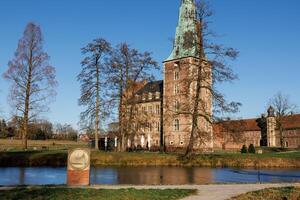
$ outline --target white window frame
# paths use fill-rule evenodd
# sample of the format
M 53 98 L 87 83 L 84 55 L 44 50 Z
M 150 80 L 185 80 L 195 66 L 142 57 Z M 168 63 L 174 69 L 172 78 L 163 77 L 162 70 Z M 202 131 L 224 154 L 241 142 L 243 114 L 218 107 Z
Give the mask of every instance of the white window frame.
M 174 95 L 178 95 L 179 93 L 179 84 L 175 84 L 174 87 Z
M 175 70 L 177 71 L 174 71 L 174 81 L 176 81 L 180 79 L 179 71 Z
M 173 130 L 177 132 L 181 131 L 180 130 L 180 120 L 179 119 L 175 119 L 173 122 Z

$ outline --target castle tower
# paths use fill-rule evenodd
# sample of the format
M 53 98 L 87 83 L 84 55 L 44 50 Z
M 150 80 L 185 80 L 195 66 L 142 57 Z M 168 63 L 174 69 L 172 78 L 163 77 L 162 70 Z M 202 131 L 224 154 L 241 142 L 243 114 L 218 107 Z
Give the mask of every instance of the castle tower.
M 268 110 L 267 125 L 267 137 L 268 147 L 276 147 L 276 125 L 275 112 L 273 107 L 271 105 Z
M 211 68 L 206 59 L 202 47 L 202 37 L 200 33 L 200 24 L 197 19 L 196 8 L 194 0 L 182 0 L 182 1 L 179 13 L 179 19 L 176 31 L 174 46 L 171 54 L 168 59 L 164 63 L 164 97 L 163 101 L 164 123 L 164 142 L 165 146 L 168 151 L 185 149 L 189 142 L 192 124 L 192 115 L 187 113 L 193 109 L 195 100 L 193 101 L 197 85 L 195 78 L 194 78 L 198 71 L 200 64 L 203 74 L 206 74 L 206 78 L 202 80 L 201 85 L 204 86 L 211 87 L 212 83 L 212 75 Z M 206 132 L 207 137 L 194 139 L 194 149 L 209 149 L 213 148 L 213 140 L 212 125 L 203 118 L 199 117 L 198 122 L 198 132 Z M 202 88 L 200 92 L 199 110 L 204 114 L 210 118 L 212 118 L 212 96 L 209 90 Z

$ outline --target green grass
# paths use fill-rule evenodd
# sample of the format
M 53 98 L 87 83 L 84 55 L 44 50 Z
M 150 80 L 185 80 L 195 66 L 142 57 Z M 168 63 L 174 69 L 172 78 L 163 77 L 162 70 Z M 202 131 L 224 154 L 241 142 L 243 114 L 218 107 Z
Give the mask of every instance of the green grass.
M 243 194 L 237 197 L 232 198 L 231 200 L 275 200 L 299 200 L 300 198 L 300 188 L 294 187 L 286 187 L 282 188 L 274 188 L 268 189 L 252 192 L 245 194 Z
M 65 150 L 48 150 L 46 151 L 18 151 L 4 152 L 0 152 L 0 166 L 4 167 L 9 166 L 19 166 L 23 167 L 32 166 L 52 166 L 56 167 L 61 166 L 65 166 L 67 161 L 67 151 Z
M 183 190 L 179 189 L 171 190 L 172 189 L 162 190 L 153 189 L 145 190 L 128 189 L 110 190 L 102 189 L 98 190 L 94 189 L 78 189 L 56 188 L 49 188 L 34 188 L 30 189 L 24 188 L 20 188 L 9 190 L 0 191 L 0 199 L 3 200 L 65 200 L 69 199 L 84 200 L 174 200 L 182 198 L 196 193 L 196 190 Z

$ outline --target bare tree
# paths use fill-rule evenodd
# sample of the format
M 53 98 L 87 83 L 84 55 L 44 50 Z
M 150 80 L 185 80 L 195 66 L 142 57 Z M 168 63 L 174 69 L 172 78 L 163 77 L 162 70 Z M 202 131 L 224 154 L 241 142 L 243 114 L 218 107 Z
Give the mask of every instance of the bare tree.
M 48 64 L 49 56 L 43 49 L 43 40 L 41 30 L 39 26 L 31 22 L 26 27 L 23 36 L 20 40 L 14 57 L 8 64 L 8 69 L 4 74 L 4 78 L 11 82 L 10 98 L 10 102 L 18 115 L 22 117 L 22 134 L 23 148 L 27 150 L 27 143 L 28 127 L 29 121 L 35 118 L 40 113 L 48 110 L 47 104 L 51 97 L 55 96 L 55 92 L 54 89 L 57 84 L 55 77 L 55 68 Z
M 78 80 L 81 84 L 81 96 L 79 100 L 79 105 L 86 107 L 85 111 L 81 113 L 81 121 L 82 125 L 87 126 L 91 123 L 94 124 L 95 130 L 95 149 L 99 150 L 98 143 L 98 136 L 100 133 L 100 119 L 103 119 L 107 113 L 107 108 L 105 104 L 105 96 L 106 91 L 105 86 L 105 82 L 106 82 L 104 70 L 105 66 L 105 60 L 108 56 L 111 50 L 111 45 L 104 39 L 100 38 L 95 40 L 91 43 L 89 43 L 86 47 L 82 48 L 82 53 L 86 56 L 81 63 L 83 67 L 81 73 L 77 76 Z
M 208 124 L 212 125 L 215 118 L 221 114 L 238 112 L 238 107 L 242 104 L 235 102 L 228 102 L 222 93 L 217 90 L 217 84 L 225 82 L 230 82 L 237 79 L 237 75 L 233 73 L 232 69 L 228 63 L 228 59 L 233 60 L 238 56 L 238 52 L 234 49 L 225 47 L 224 46 L 213 42 L 216 35 L 213 31 L 210 30 L 211 17 L 213 14 L 205 0 L 200 0 L 196 2 L 196 9 L 197 21 L 195 25 L 197 28 L 197 36 L 192 32 L 186 32 L 183 39 L 184 41 L 184 48 L 188 49 L 197 46 L 197 59 L 194 59 L 193 63 L 187 62 L 183 59 L 178 65 L 182 67 L 188 66 L 190 71 L 188 75 L 182 78 L 180 85 L 181 89 L 179 92 L 186 101 L 181 101 L 179 106 L 166 105 L 168 109 L 173 111 L 172 115 L 188 116 L 191 121 L 191 125 L 187 128 L 190 133 L 190 135 L 187 148 L 186 147 L 185 157 L 190 157 L 193 153 L 194 146 L 196 141 L 203 145 L 212 140 L 211 130 L 200 128 L 207 126 L 204 124 Z M 213 116 L 211 110 L 207 105 L 209 98 L 213 98 Z M 193 17 L 194 13 L 186 13 Z M 195 43 L 195 37 L 197 38 Z
M 285 146 L 285 140 L 283 132 L 284 132 L 285 128 L 284 128 L 286 123 L 289 122 L 286 120 L 288 120 L 287 116 L 292 114 L 296 112 L 297 108 L 297 106 L 291 102 L 288 96 L 283 94 L 280 92 L 278 92 L 274 97 L 269 100 L 269 106 L 273 107 L 274 110 L 276 114 L 276 125 L 280 135 L 280 143 L 282 148 L 286 147 Z
M 119 150 L 124 152 L 126 149 L 126 139 L 133 124 L 132 122 L 133 114 L 135 107 L 132 105 L 133 101 L 129 101 L 133 98 L 139 87 L 137 87 L 137 83 L 142 81 L 154 79 L 151 73 L 153 69 L 159 69 L 157 62 L 151 57 L 151 53 L 147 52 L 141 53 L 138 50 L 130 48 L 130 46 L 126 43 L 121 43 L 116 48 L 111 56 L 108 67 L 109 80 L 111 80 L 112 92 L 111 96 L 113 101 L 118 106 L 119 126 L 119 145 L 120 143 Z

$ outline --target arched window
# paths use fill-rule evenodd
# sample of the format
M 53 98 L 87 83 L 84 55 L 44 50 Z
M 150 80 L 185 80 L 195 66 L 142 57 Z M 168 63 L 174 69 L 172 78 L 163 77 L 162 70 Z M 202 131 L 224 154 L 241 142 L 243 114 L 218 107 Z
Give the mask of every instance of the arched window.
M 174 80 L 179 80 L 179 71 L 175 71 L 174 74 Z
M 179 93 L 179 85 L 177 84 L 175 84 L 174 89 L 174 95 L 180 94 Z
M 179 131 L 180 129 L 180 123 L 179 119 L 175 119 L 173 123 L 174 132 L 175 131 Z
M 175 112 L 179 112 L 180 106 L 180 105 L 179 101 L 175 100 L 174 103 L 174 108 Z
M 156 105 L 156 114 L 159 115 L 160 113 L 160 105 Z

